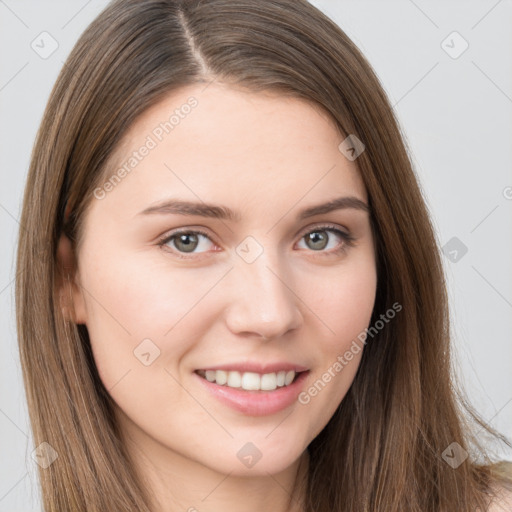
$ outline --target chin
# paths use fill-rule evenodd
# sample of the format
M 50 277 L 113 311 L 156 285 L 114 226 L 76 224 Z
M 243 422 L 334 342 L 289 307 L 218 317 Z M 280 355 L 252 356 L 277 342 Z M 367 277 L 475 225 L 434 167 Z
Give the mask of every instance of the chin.
M 265 433 L 258 442 L 257 439 L 240 442 L 231 440 L 230 445 L 223 448 L 215 455 L 213 460 L 204 461 L 203 464 L 216 471 L 234 476 L 260 476 L 265 477 L 269 474 L 277 474 L 285 470 L 297 462 L 305 451 L 295 443 L 292 445 L 281 443 L 276 447 L 274 442 L 265 441 L 264 437 Z M 293 436 L 288 436 L 288 439 L 293 439 Z

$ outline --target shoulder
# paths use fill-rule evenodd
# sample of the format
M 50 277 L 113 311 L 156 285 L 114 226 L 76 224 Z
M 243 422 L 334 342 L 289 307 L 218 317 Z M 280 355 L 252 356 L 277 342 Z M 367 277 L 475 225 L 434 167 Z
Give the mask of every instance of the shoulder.
M 493 500 L 488 509 L 488 512 L 512 512 L 512 489 L 501 486 L 496 488 L 496 498 Z

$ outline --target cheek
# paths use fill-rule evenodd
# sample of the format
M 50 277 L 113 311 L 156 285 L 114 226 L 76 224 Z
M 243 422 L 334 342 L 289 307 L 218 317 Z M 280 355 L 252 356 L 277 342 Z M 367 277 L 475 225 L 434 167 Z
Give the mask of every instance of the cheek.
M 188 356 L 196 350 L 197 341 L 205 337 L 217 318 L 223 301 L 217 300 L 222 294 L 222 279 L 227 269 L 219 267 L 188 268 L 170 264 L 164 260 L 146 264 L 150 258 L 142 252 L 131 255 L 117 256 L 96 250 L 95 257 L 102 265 L 95 264 L 95 260 L 84 258 L 83 287 L 91 293 L 84 292 L 87 305 L 87 326 L 95 362 L 100 378 L 108 392 L 121 407 L 132 413 L 135 419 L 143 409 L 150 416 L 152 411 L 162 410 L 162 404 L 171 403 L 185 411 L 191 409 L 197 413 L 197 404 L 190 402 L 190 397 L 179 392 L 179 386 L 174 379 L 181 381 L 188 378 L 189 367 Z
M 326 327 L 321 331 L 326 333 L 324 337 L 323 351 L 332 356 L 333 352 L 341 351 L 368 326 L 374 306 L 377 283 L 376 269 L 371 258 L 367 260 L 362 259 L 353 264 L 337 269 L 331 274 L 316 280 L 308 280 L 309 285 L 307 291 L 310 303 L 319 320 Z
M 204 295 L 212 288 L 222 275 L 222 271 L 215 271 L 211 269 L 197 269 L 173 267 L 164 260 L 155 262 L 142 253 L 131 256 L 116 257 L 106 253 L 97 255 L 97 259 L 102 262 L 101 266 L 88 265 L 85 261 L 86 271 L 82 273 L 83 287 L 91 292 L 85 295 L 88 310 L 88 325 L 100 324 L 106 329 L 116 331 L 123 339 L 128 335 L 134 341 L 150 337 L 161 340 L 170 338 L 170 333 L 179 323 L 181 331 L 183 321 L 191 316 L 197 322 L 196 306 Z
M 101 266 L 92 264 L 84 258 L 84 270 L 81 274 L 87 308 L 87 327 L 94 359 L 101 381 L 118 406 L 137 423 L 147 416 L 154 424 L 151 428 L 165 430 L 165 425 L 158 423 L 169 418 L 163 413 L 167 403 L 184 411 L 194 406 L 187 394 L 180 393 L 179 386 L 173 378 L 180 380 L 179 365 L 183 358 L 194 346 L 204 322 L 204 309 L 200 300 L 219 278 L 211 275 L 206 279 L 191 278 L 192 274 L 184 269 L 173 269 L 143 264 L 143 256 L 116 258 L 104 253 L 96 253 Z
M 362 259 L 356 263 L 338 269 L 330 279 L 310 281 L 308 296 L 314 306 L 313 310 L 320 323 L 317 332 L 326 333 L 321 336 L 315 336 L 316 361 L 315 372 L 310 377 L 304 390 L 298 398 L 299 403 L 317 419 L 310 424 L 310 437 L 315 437 L 327 423 L 343 399 L 351 385 L 357 372 L 364 348 L 361 335 L 369 325 L 374 305 L 377 282 L 376 270 L 372 258 Z

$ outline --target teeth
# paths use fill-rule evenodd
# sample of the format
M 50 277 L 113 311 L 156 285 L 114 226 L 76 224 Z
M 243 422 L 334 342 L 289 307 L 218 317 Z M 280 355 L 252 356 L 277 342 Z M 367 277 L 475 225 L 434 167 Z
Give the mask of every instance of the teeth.
M 214 382 L 219 385 L 226 385 L 233 388 L 241 388 L 245 390 L 257 390 L 272 391 L 279 387 L 287 386 L 292 383 L 296 375 L 296 371 L 281 371 L 274 373 L 260 374 L 252 372 L 247 372 L 241 373 L 237 371 L 209 370 L 204 371 L 198 371 L 198 373 L 210 382 Z
M 246 372 L 242 375 L 241 384 L 242 388 L 246 390 L 260 390 L 261 379 L 259 374 L 250 372 Z
M 217 384 L 222 385 L 226 384 L 228 380 L 228 373 L 225 371 L 219 370 L 217 371 L 213 371 L 214 375 L 214 380 L 215 380 Z
M 242 378 L 240 373 L 236 371 L 232 371 L 234 372 L 228 372 L 228 375 L 227 386 L 235 388 L 237 388 L 241 387 L 242 382 Z
M 263 390 L 275 390 L 277 387 L 277 377 L 276 373 L 272 373 L 270 374 L 265 374 L 261 376 L 260 389 Z
M 289 385 L 293 380 L 295 376 L 295 372 L 294 371 L 290 371 L 286 373 L 285 380 L 285 385 Z

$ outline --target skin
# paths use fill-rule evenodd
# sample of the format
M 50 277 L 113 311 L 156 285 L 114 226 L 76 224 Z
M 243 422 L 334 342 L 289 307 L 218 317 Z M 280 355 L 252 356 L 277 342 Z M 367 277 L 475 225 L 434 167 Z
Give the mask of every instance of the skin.
M 351 385 L 361 359 L 362 350 L 307 404 L 297 402 L 283 411 L 259 417 L 239 413 L 215 399 L 198 382 L 193 370 L 234 361 L 291 361 L 311 369 L 303 389 L 307 389 L 331 367 L 370 322 L 376 291 L 376 263 L 369 214 L 363 210 L 343 209 L 297 221 L 297 212 L 340 196 L 354 196 L 368 204 L 367 193 L 356 166 L 337 147 L 344 138 L 326 114 L 306 101 L 264 93 L 253 93 L 218 83 L 192 85 L 172 93 L 147 111 L 132 125 L 112 159 L 112 170 L 123 164 L 169 114 L 194 95 L 199 104 L 102 199 L 93 198 L 84 221 L 84 240 L 75 259 L 68 239 L 60 237 L 59 261 L 74 268 L 71 281 L 73 310 L 65 312 L 76 323 L 86 324 L 100 378 L 117 405 L 115 412 L 135 466 L 155 495 L 154 510 L 251 511 L 272 510 L 276 512 L 299 510 L 300 494 L 289 495 L 298 473 L 308 468 L 307 447 L 329 421 Z M 240 222 L 172 214 L 137 215 L 142 210 L 169 197 L 224 205 L 241 214 Z M 179 240 L 160 247 L 157 239 L 179 228 L 207 230 L 209 239 L 200 235 L 192 253 L 184 252 Z M 255 239 L 264 252 L 250 264 L 235 251 L 248 235 Z M 161 353 L 148 367 L 134 356 L 134 350 L 148 337 Z M 249 441 L 261 451 L 262 458 L 249 469 L 238 459 L 237 452 Z M 322 227 L 327 223 L 353 235 L 355 242 L 350 247 L 335 233 Z M 323 246 L 308 241 L 306 234 L 313 232 L 328 238 Z

